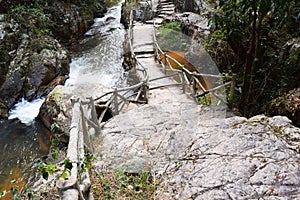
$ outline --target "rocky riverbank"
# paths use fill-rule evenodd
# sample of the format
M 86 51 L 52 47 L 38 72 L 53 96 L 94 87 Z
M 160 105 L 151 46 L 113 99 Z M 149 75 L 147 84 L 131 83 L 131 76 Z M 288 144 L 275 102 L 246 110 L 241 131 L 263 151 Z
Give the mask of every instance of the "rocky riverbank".
M 0 9 L 0 55 L 1 59 L 0 66 L 0 119 L 8 116 L 8 110 L 23 97 L 29 101 L 47 95 L 56 85 L 63 84 L 69 73 L 70 54 L 67 48 L 82 35 L 92 23 L 96 16 L 102 16 L 106 9 L 105 1 L 101 0 L 95 1 L 84 1 L 79 0 L 71 2 L 65 1 L 7 1 L 1 2 Z

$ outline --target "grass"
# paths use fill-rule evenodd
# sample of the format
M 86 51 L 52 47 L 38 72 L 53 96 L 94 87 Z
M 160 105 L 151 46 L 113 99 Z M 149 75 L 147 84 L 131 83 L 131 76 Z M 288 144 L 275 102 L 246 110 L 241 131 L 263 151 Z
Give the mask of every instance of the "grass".
M 121 170 L 114 171 L 109 171 L 97 173 L 93 170 L 91 174 L 92 188 L 91 188 L 95 199 L 104 200 L 116 199 L 121 200 L 144 200 L 148 199 L 150 200 L 154 199 L 155 190 L 158 184 L 153 178 L 149 172 L 144 172 L 139 174 L 137 173 L 127 173 Z
M 170 21 L 172 22 L 167 22 L 162 24 L 158 29 L 159 33 L 157 39 L 158 39 L 158 43 L 163 50 L 168 51 L 187 51 L 188 47 L 189 47 L 191 42 L 191 38 L 186 35 L 182 33 L 181 27 L 181 23 L 177 21 Z

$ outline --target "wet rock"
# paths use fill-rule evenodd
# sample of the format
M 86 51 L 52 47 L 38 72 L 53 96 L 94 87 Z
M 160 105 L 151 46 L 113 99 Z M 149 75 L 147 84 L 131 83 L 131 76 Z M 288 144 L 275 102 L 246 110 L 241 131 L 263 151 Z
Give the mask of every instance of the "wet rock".
M 34 1 L 9 1 L 1 2 L 0 10 L 3 10 L 5 13 L 16 7 L 20 5 L 24 5 L 29 8 L 35 7 L 37 10 L 43 14 L 45 19 L 42 19 L 41 23 L 37 22 L 40 20 L 39 16 L 33 16 L 35 20 L 31 23 L 27 23 L 32 19 L 26 19 L 28 14 L 23 15 L 19 13 L 18 17 L 23 17 L 22 25 L 25 32 L 29 31 L 38 32 L 42 32 L 47 29 L 51 31 L 56 39 L 58 39 L 65 44 L 69 44 L 75 40 L 84 33 L 93 22 L 93 18 L 101 16 L 106 12 L 106 5 L 105 0 L 99 0 L 95 1 L 89 0 L 84 1 L 80 0 L 72 1 L 59 1 L 55 0 L 53 1 L 43 1 L 38 3 L 38 4 Z
M 3 119 L 7 118 L 8 116 L 8 109 L 5 103 L 0 99 L 0 120 Z
M 106 10 L 106 6 L 105 1 L 101 0 L 96 1 L 86 2 L 78 1 L 72 1 L 72 3 L 68 2 L 60 1 L 54 1 L 50 3 L 50 5 L 44 8 L 45 12 L 50 15 L 50 18 L 53 23 L 51 29 L 54 35 L 61 41 L 68 44 L 76 41 L 76 39 L 82 35 L 94 21 L 94 18 L 97 17 L 102 16 Z
M 286 116 L 292 120 L 295 126 L 296 126 L 300 127 L 300 87 L 296 89 L 292 90 L 286 94 L 271 101 L 267 107 L 267 113 L 272 116 L 277 115 L 282 115 Z
M 153 15 L 151 5 L 147 2 L 142 2 L 144 1 L 140 2 L 135 6 L 133 10 L 134 12 L 134 20 L 139 21 L 140 21 L 144 22 L 153 18 Z
M 1 14 L 0 17 L 0 55 L 1 59 L 0 64 L 0 88 L 3 83 L 4 83 L 8 69 L 9 64 L 13 58 L 14 56 L 17 48 L 20 42 L 19 34 L 17 30 L 18 29 L 18 25 L 16 24 L 8 18 L 6 14 Z
M 62 83 L 69 72 L 69 57 L 68 53 L 57 41 L 50 37 L 44 36 L 38 38 L 32 39 L 27 35 L 23 34 L 22 41 L 17 50 L 13 59 L 10 63 L 6 77 L 4 82 L 0 88 L 0 97 L 7 105 L 10 109 L 21 97 L 25 97 L 29 101 L 47 94 L 54 86 Z M 57 82 L 52 80 L 58 80 L 58 76 L 61 81 Z
M 37 6 L 35 1 L 9 1 L 1 2 L 0 10 L 4 13 L 8 12 L 11 15 L 3 14 L 0 15 L 0 55 L 2 59 L 0 62 L 0 97 L 10 109 L 22 96 L 30 101 L 35 98 L 38 98 L 49 93 L 57 84 L 63 84 L 65 79 L 69 72 L 69 62 L 70 60 L 68 52 L 61 46 L 57 40 L 44 34 L 52 31 L 54 37 L 67 44 L 77 39 L 88 27 L 93 21 L 94 17 L 102 15 L 106 9 L 105 0 L 91 1 L 86 1 L 76 0 L 71 3 L 68 1 L 54 1 L 48 2 L 46 7 L 42 1 L 38 6 L 38 13 L 45 14 L 44 18 L 41 17 L 30 21 L 31 17 L 37 17 L 31 15 L 25 11 L 20 10 L 21 14 L 16 11 L 10 12 L 12 8 L 22 5 L 26 5 L 30 8 Z

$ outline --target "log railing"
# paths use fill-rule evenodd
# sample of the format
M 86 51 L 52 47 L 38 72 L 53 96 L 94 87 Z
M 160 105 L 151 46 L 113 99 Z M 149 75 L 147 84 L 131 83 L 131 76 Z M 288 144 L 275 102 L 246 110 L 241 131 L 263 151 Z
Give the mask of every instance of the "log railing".
M 83 199 L 93 199 L 90 189 L 91 183 L 89 176 L 88 169 L 83 170 L 79 167 L 84 162 L 85 156 L 84 151 L 86 147 L 91 152 L 95 151 L 91 141 L 94 137 L 100 134 L 100 125 L 104 118 L 105 113 L 112 109 L 113 114 L 115 115 L 119 114 L 125 105 L 130 102 L 137 103 L 148 103 L 148 86 L 149 78 L 145 68 L 137 59 L 132 47 L 133 35 L 132 31 L 133 25 L 133 13 L 131 10 L 130 17 L 130 24 L 128 34 L 128 40 L 132 59 L 135 60 L 136 65 L 134 69 L 141 74 L 141 80 L 136 84 L 128 87 L 120 88 L 115 88 L 99 97 L 94 99 L 90 97 L 83 99 L 83 100 L 77 97 L 72 97 L 72 117 L 67 154 L 67 158 L 72 164 L 72 168 L 68 177 L 65 179 L 60 178 L 56 184 L 60 195 L 63 200 L 77 200 L 78 198 Z M 100 106 L 105 107 L 98 118 L 96 111 L 96 106 Z M 104 97 L 108 100 L 102 105 Z
M 177 80 L 179 84 L 171 84 L 175 86 L 181 85 L 183 92 L 187 92 L 186 88 L 188 88 L 193 98 L 197 101 L 199 97 L 204 96 L 211 94 L 224 104 L 227 104 L 227 100 L 216 93 L 217 90 L 223 89 L 228 86 L 230 86 L 229 92 L 228 103 L 232 103 L 234 96 L 234 92 L 236 80 L 236 75 L 228 76 L 208 74 L 205 74 L 193 71 L 189 71 L 186 66 L 185 66 L 177 60 L 171 56 L 167 55 L 167 52 L 163 51 L 157 41 L 156 34 L 156 27 L 155 20 L 153 20 L 153 36 L 155 52 L 156 59 L 159 61 L 162 67 L 162 71 L 168 76 L 178 77 Z M 218 78 L 227 81 L 222 84 L 212 88 L 205 88 L 201 82 L 200 83 L 200 78 L 204 77 L 209 77 Z M 176 64 L 180 69 L 176 69 L 171 65 L 170 60 Z M 197 88 L 200 88 L 201 93 L 199 93 Z
M 120 88 L 115 88 L 99 97 L 94 99 L 90 97 L 83 99 L 76 97 L 72 97 L 72 112 L 73 112 L 70 131 L 70 136 L 67 153 L 67 158 L 72 162 L 72 167 L 70 175 L 65 179 L 60 179 L 57 181 L 57 185 L 61 198 L 65 200 L 89 199 L 93 199 L 90 189 L 91 183 L 87 169 L 83 170 L 79 167 L 85 158 L 85 148 L 92 152 L 94 151 L 93 143 L 91 141 L 94 137 L 100 134 L 100 125 L 104 118 L 105 113 L 111 110 L 114 115 L 119 114 L 126 104 L 131 102 L 136 103 L 148 103 L 148 90 L 169 86 L 181 86 L 183 91 L 186 92 L 186 88 L 190 88 L 189 90 L 195 99 L 199 97 L 210 93 L 222 101 L 227 102 L 224 100 L 215 93 L 216 90 L 231 85 L 230 90 L 230 95 L 229 99 L 233 98 L 234 92 L 235 76 L 231 76 L 232 81 L 216 87 L 206 90 L 204 86 L 199 82 L 199 77 L 214 77 L 223 78 L 223 76 L 206 74 L 202 74 L 197 72 L 191 72 L 183 65 L 175 59 L 167 55 L 160 47 L 157 42 L 154 31 L 154 46 L 157 59 L 160 59 L 159 54 L 164 55 L 163 62 L 161 62 L 165 76 L 150 80 L 146 69 L 136 58 L 132 44 L 133 38 L 133 11 L 130 12 L 130 21 L 128 35 L 129 46 L 131 53 L 131 57 L 136 65 L 134 69 L 141 75 L 141 80 L 136 84 L 128 87 Z M 149 88 L 149 82 L 155 81 L 164 78 L 173 77 L 178 76 L 179 82 L 173 84 Z M 169 60 L 171 60 L 180 66 L 180 70 L 172 68 Z M 104 108 L 99 117 L 96 111 L 96 106 L 100 106 Z M 195 90 L 195 84 L 204 92 L 199 94 Z

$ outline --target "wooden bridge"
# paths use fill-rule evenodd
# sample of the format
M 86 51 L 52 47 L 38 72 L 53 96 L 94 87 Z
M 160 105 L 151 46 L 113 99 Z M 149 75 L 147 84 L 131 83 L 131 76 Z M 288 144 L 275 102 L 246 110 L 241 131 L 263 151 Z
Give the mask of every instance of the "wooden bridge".
M 174 5 L 167 1 L 158 1 L 152 0 L 150 4 L 153 6 L 153 10 L 156 10 L 156 5 L 160 4 L 161 13 L 152 20 L 144 23 L 133 20 L 133 11 L 131 11 L 130 18 L 130 23 L 128 33 L 128 40 L 132 58 L 136 64 L 134 69 L 141 79 L 137 84 L 123 88 L 116 88 L 96 99 L 89 97 L 85 99 L 80 99 L 76 97 L 72 98 L 73 111 L 72 123 L 70 129 L 70 138 L 67 152 L 67 156 L 73 164 L 72 170 L 70 176 L 65 180 L 59 180 L 57 184 L 61 195 L 63 199 L 89 199 L 93 199 L 92 195 L 88 195 L 91 184 L 88 171 L 81 174 L 78 163 L 84 162 L 84 149 L 87 148 L 92 152 L 96 151 L 92 141 L 101 134 L 101 127 L 106 112 L 112 111 L 113 115 L 117 115 L 121 112 L 130 104 L 147 104 L 151 105 L 160 104 L 167 102 L 176 95 L 176 101 L 183 104 L 196 105 L 199 103 L 199 97 L 208 95 L 215 100 L 215 104 L 226 104 L 226 97 L 220 96 L 218 91 L 222 90 L 226 87 L 230 88 L 230 95 L 229 99 L 233 99 L 234 77 L 224 77 L 219 74 L 204 74 L 200 72 L 193 71 L 189 71 L 186 66 L 167 54 L 160 46 L 157 41 L 157 28 L 163 20 L 162 18 L 174 12 Z M 229 81 L 207 89 L 200 80 L 200 77 L 212 77 Z M 101 107 L 103 110 L 99 117 L 96 111 L 96 107 Z M 176 63 L 180 68 L 174 69 L 171 63 Z

